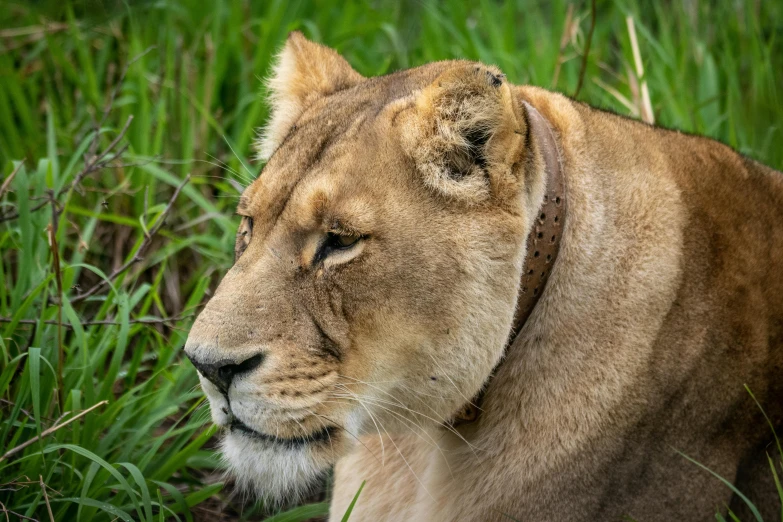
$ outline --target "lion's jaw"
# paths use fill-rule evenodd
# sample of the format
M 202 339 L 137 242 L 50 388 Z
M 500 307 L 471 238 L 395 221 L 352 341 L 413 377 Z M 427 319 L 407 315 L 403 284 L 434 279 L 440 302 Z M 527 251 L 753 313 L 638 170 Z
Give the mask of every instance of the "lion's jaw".
M 434 64 L 395 75 L 365 81 L 332 51 L 293 35 L 288 41 L 272 84 L 275 107 L 263 148 L 274 152 L 261 175 L 245 190 L 237 209 L 243 220 L 237 237 L 237 260 L 193 326 L 185 350 L 199 371 L 215 423 L 227 429 L 222 452 L 242 485 L 276 503 L 300 495 L 364 435 L 414 431 L 422 434 L 445 422 L 478 391 L 501 356 L 510 329 L 525 251 L 524 239 L 544 193 L 541 160 L 528 155 L 522 109 L 498 71 L 479 64 L 460 62 Z

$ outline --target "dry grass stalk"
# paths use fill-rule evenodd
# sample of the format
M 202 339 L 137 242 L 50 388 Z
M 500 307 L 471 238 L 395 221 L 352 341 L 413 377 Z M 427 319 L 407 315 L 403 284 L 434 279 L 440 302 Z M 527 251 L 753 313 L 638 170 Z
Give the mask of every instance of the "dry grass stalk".
M 643 121 L 650 124 L 655 124 L 655 119 L 650 99 L 649 91 L 646 79 L 644 77 L 644 70 L 635 29 L 633 17 L 627 16 L 626 21 L 629 34 L 634 60 L 636 75 L 641 84 L 640 89 L 640 101 L 639 112 Z
M 20 161 L 14 169 L 9 175 L 3 182 L 0 186 L 0 199 L 9 188 L 11 183 L 22 166 L 23 166 L 24 162 Z
M 46 490 L 47 488 L 43 480 L 42 475 L 39 475 L 39 482 L 42 490 L 50 521 L 51 522 L 55 522 L 48 495 Z
M 565 51 L 569 43 L 573 39 L 575 31 L 578 29 L 578 24 L 575 24 L 573 20 L 573 4 L 569 4 L 559 46 L 558 57 L 552 82 L 552 88 L 556 88 L 559 78 L 561 68 L 563 63 L 568 60 L 565 57 Z
M 1 462 L 9 457 L 34 443 L 48 436 L 76 420 L 86 415 L 101 406 L 108 404 L 108 400 L 103 400 L 62 423 L 57 424 L 44 431 L 39 435 L 11 449 L 1 456 L 0 457 L 0 462 Z

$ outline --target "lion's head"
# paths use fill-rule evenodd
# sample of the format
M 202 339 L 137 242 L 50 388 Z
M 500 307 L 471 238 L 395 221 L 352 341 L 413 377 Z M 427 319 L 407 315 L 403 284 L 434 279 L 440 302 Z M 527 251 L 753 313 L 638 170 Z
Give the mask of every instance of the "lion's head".
M 439 425 L 450 418 L 480 388 L 501 356 L 510 330 L 525 252 L 524 240 L 544 191 L 544 175 L 519 97 L 496 68 L 464 61 L 441 62 L 376 78 L 362 78 L 338 54 L 295 33 L 288 38 L 270 83 L 272 115 L 259 146 L 268 163 L 242 196 L 237 209 L 242 219 L 236 241 L 236 261 L 191 330 L 185 351 L 199 370 L 215 423 L 226 428 L 223 452 L 240 481 L 268 498 L 280 500 L 296 495 L 345 453 L 361 435 Z

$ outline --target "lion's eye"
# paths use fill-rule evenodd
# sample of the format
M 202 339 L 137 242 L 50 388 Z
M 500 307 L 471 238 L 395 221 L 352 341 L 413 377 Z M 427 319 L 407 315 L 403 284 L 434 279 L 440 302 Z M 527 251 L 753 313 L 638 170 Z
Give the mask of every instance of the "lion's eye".
M 316 265 L 324 261 L 330 254 L 349 251 L 361 241 L 367 237 L 363 235 L 348 233 L 341 231 L 339 232 L 333 231 L 327 233 L 320 245 L 312 261 L 312 265 Z
M 313 264 L 319 263 L 332 253 L 335 252 L 348 250 L 359 242 L 362 237 L 361 235 L 345 234 L 333 232 L 328 232 L 313 260 Z
M 350 247 L 357 243 L 361 237 L 357 235 L 353 235 L 339 234 L 330 232 L 327 235 L 325 246 L 332 249 L 345 249 Z
M 350 235 L 330 233 L 327 240 L 332 247 L 339 248 L 347 248 L 352 246 L 357 243 L 361 236 L 355 235 Z

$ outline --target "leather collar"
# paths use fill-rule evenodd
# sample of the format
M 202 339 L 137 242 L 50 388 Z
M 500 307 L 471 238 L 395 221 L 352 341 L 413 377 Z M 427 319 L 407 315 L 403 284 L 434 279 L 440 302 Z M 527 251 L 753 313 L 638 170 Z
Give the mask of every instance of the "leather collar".
M 523 102 L 529 127 L 529 134 L 537 137 L 537 143 L 545 164 L 547 175 L 546 189 L 541 206 L 538 210 L 533 227 L 526 240 L 527 252 L 518 295 L 515 314 L 506 349 L 512 346 L 543 293 L 550 274 L 559 253 L 562 233 L 564 229 L 567 205 L 566 191 L 557 144 L 551 125 L 534 107 L 527 102 Z M 449 425 L 456 426 L 473 422 L 479 418 L 484 394 L 497 370 L 502 363 L 502 358 L 488 378 L 481 390 L 472 400 L 456 413 Z

